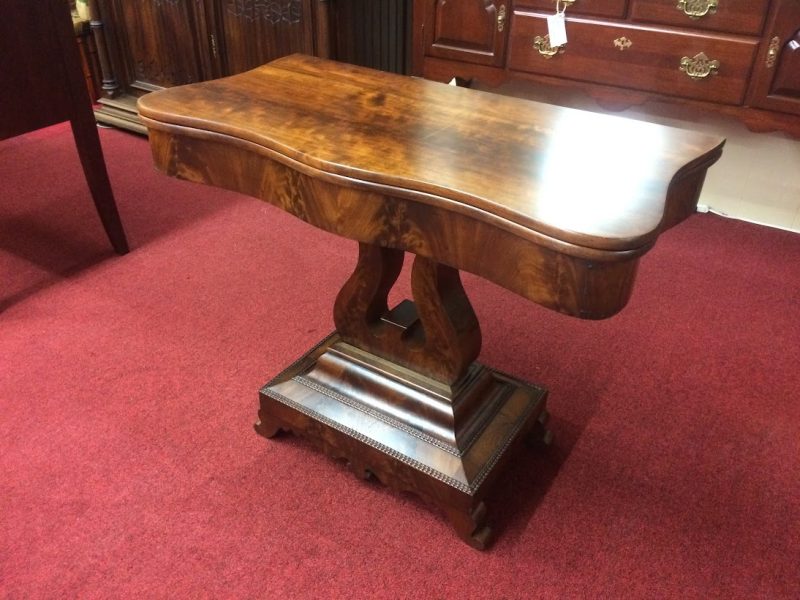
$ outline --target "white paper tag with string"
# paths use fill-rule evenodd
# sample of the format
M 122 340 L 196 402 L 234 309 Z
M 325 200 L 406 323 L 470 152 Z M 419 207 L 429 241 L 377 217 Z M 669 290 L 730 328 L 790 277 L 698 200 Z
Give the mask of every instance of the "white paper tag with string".
M 565 24 L 565 16 L 564 12 L 558 12 L 554 15 L 551 15 L 547 17 L 549 40 L 550 47 L 555 47 L 563 45 L 567 43 L 567 38 Z

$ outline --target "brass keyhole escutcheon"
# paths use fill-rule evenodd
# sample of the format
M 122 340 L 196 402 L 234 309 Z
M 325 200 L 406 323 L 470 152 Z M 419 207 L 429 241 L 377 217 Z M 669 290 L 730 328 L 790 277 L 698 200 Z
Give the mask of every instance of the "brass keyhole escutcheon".
M 497 14 L 496 20 L 497 26 L 497 32 L 503 32 L 504 30 L 507 17 L 507 12 L 506 5 L 504 4 L 499 7 Z
M 613 45 L 621 51 L 624 51 L 631 47 L 633 43 L 629 38 L 624 36 L 614 40 Z
M 770 69 L 774 67 L 777 61 L 778 56 L 780 51 L 781 43 L 781 38 L 775 35 L 771 40 L 768 48 L 766 62 L 766 67 Z

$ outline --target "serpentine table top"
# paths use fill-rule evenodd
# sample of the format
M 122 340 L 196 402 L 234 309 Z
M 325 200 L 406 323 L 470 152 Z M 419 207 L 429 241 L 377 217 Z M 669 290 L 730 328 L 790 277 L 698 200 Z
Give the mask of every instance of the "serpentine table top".
M 652 247 L 660 233 L 694 213 L 707 169 L 720 157 L 724 140 L 710 135 L 494 95 L 294 54 L 240 75 L 151 93 L 139 100 L 140 116 L 148 128 L 155 164 L 168 175 L 234 190 L 269 202 L 318 227 L 360 242 L 357 269 L 339 293 L 334 310 L 336 331 L 263 388 L 257 430 L 269 438 L 283 428 L 315 440 L 327 453 L 347 458 L 355 472 L 374 475 L 392 487 L 411 490 L 444 509 L 460 536 L 476 547 L 485 548 L 491 535 L 482 498 L 519 439 L 530 435 L 546 440 L 545 390 L 477 364 L 481 333 L 457 272 L 471 271 L 546 307 L 581 318 L 607 318 L 623 308 L 631 295 L 638 259 Z M 385 298 L 397 278 L 406 252 L 416 255 L 411 279 L 414 299 L 390 310 Z

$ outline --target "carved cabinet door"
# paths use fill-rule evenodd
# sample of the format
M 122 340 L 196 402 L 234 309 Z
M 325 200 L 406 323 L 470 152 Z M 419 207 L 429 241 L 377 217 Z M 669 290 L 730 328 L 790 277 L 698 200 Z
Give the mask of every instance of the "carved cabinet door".
M 137 95 L 159 88 L 200 81 L 213 75 L 207 71 L 209 62 L 200 60 L 200 55 L 207 54 L 206 43 L 199 26 L 203 25 L 203 5 L 201 0 L 141 0 L 134 2 L 123 0 L 105 0 L 100 3 L 103 13 L 107 37 L 117 70 L 116 77 L 125 89 L 125 93 Z
M 768 21 L 755 69 L 749 102 L 751 106 L 792 113 L 800 114 L 800 0 L 779 0 L 775 5 Z
M 416 0 L 415 10 L 424 8 L 424 33 L 425 55 L 491 66 L 502 66 L 511 11 L 511 0 Z
M 220 37 L 214 41 L 220 45 L 221 68 L 222 74 L 229 75 L 248 70 L 280 57 L 294 53 L 314 54 L 314 20 L 312 0 L 217 0 L 213 17 L 216 34 Z

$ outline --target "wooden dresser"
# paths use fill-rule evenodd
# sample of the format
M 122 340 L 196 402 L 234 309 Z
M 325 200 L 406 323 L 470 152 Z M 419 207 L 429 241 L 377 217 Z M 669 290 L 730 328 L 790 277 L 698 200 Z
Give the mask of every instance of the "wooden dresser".
M 783 130 L 800 137 L 800 0 L 571 0 L 559 2 L 565 9 L 568 44 L 553 48 L 549 42 L 547 16 L 556 13 L 556 0 L 414 0 L 413 54 L 415 74 L 442 81 L 456 77 L 463 80 L 480 79 L 494 85 L 509 79 L 527 79 L 537 84 L 580 87 L 606 107 L 620 108 L 653 100 L 667 101 L 731 114 L 743 120 L 753 130 Z

